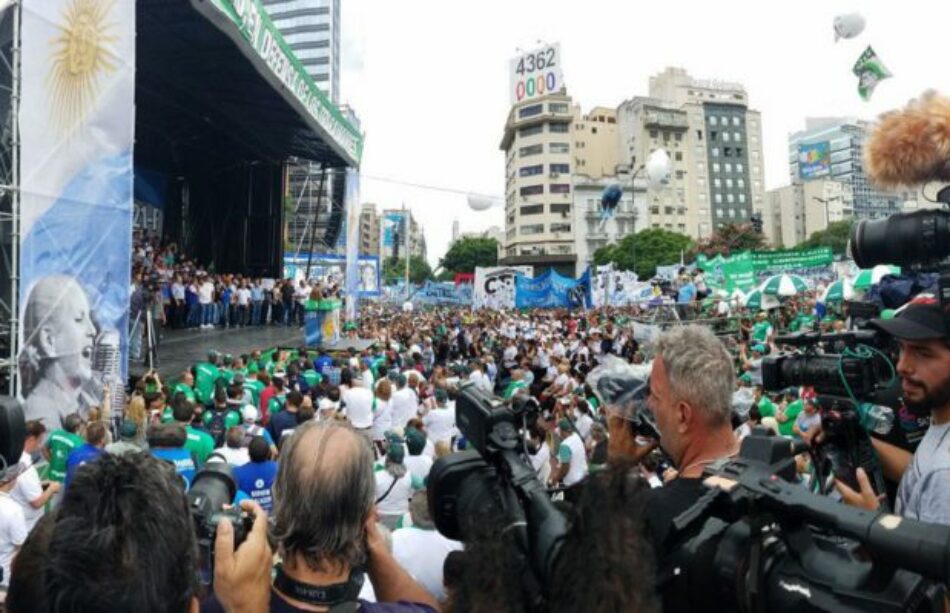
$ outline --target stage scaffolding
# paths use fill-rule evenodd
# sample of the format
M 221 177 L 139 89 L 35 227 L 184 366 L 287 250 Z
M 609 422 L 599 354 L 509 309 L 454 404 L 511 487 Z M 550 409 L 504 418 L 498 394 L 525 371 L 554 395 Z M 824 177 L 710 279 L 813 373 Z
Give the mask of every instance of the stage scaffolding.
M 18 151 L 19 137 L 18 124 L 16 120 L 20 95 L 20 2 L 16 0 L 0 12 L 0 395 L 10 395 L 16 393 L 19 322 L 18 318 L 20 218 Z

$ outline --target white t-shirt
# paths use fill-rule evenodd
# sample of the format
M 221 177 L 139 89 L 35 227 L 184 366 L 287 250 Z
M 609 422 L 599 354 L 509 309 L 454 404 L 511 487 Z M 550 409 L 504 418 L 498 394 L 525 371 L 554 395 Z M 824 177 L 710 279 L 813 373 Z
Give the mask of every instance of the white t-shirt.
M 422 418 L 430 441 L 450 443 L 453 436 L 456 430 L 455 417 L 455 404 L 450 402 L 445 408 L 435 408 L 431 410 Z
M 171 285 L 171 293 L 173 298 L 177 300 L 185 300 L 185 287 L 180 283 L 176 282 Z
M 536 454 L 530 456 L 531 464 L 542 483 L 546 483 L 551 472 L 550 457 L 550 447 L 546 442 L 542 442 L 541 446 Z
M 391 491 L 376 506 L 379 515 L 402 515 L 408 512 L 410 499 L 413 493 L 412 480 L 412 474 L 407 470 L 406 474 L 397 480 Z M 375 471 L 376 487 L 376 500 L 385 494 L 394 480 L 393 476 L 385 470 Z
M 394 392 L 391 399 L 391 417 L 393 429 L 403 429 L 409 420 L 415 417 L 418 413 L 419 402 L 415 392 L 408 387 L 405 387 Z
M 590 431 L 594 421 L 590 415 L 581 413 L 574 421 L 577 432 L 584 441 L 588 440 L 590 435 Z
M 469 374 L 468 380 L 474 383 L 478 387 L 488 393 L 492 393 L 492 386 L 490 378 L 481 371 L 476 370 Z
M 36 469 L 32 464 L 32 460 L 29 454 L 23 452 L 20 459 L 20 463 L 27 467 L 18 477 L 15 485 L 9 496 L 21 506 L 28 533 L 44 514 L 44 510 L 41 506 L 38 510 L 32 506 L 31 502 L 41 497 L 43 493 L 41 482 Z
M 373 436 L 374 440 L 384 440 L 386 432 L 391 430 L 392 426 L 391 412 L 390 403 L 387 401 L 377 400 L 376 410 L 373 414 Z
M 251 296 L 251 292 L 249 288 L 242 287 L 236 291 L 237 303 L 240 306 L 246 306 L 249 304 Z
M 237 449 L 228 447 L 225 445 L 214 450 L 213 453 L 218 454 L 224 458 L 229 465 L 234 466 L 242 466 L 250 461 L 248 449 L 244 447 L 238 448 Z
M 348 418 L 353 427 L 359 429 L 364 429 L 373 426 L 373 418 L 372 407 L 374 396 L 373 392 L 366 388 L 362 387 L 354 387 L 343 392 L 342 399 L 345 404 L 345 411 Z
M 561 443 L 558 456 L 559 461 L 564 462 L 566 461 L 570 463 L 567 475 L 564 477 L 563 482 L 565 486 L 571 486 L 583 480 L 587 475 L 587 467 L 586 450 L 583 442 L 578 434 L 574 432 Z
M 210 304 L 213 300 L 214 287 L 212 283 L 208 282 L 204 282 L 198 289 L 199 304 Z
M 897 493 L 896 512 L 900 515 L 921 521 L 943 524 L 950 524 L 950 506 L 947 502 L 950 498 L 950 423 L 931 425 L 920 442 L 909 467 L 902 476 Z
M 414 527 L 401 528 L 393 532 L 393 555 L 397 562 L 424 588 L 441 601 L 445 596 L 443 581 L 443 564 L 449 552 L 462 550 L 462 543 L 444 537 L 435 529 L 427 530 Z
M 430 456 L 423 454 L 415 456 L 408 453 L 404 458 L 404 464 L 411 474 L 419 481 L 423 481 L 427 478 L 433 464 L 433 460 Z
M 28 533 L 22 510 L 19 504 L 6 492 L 0 492 L 0 565 L 3 571 L 3 579 L 1 585 L 5 587 L 9 586 L 12 560 L 16 551 L 24 542 Z

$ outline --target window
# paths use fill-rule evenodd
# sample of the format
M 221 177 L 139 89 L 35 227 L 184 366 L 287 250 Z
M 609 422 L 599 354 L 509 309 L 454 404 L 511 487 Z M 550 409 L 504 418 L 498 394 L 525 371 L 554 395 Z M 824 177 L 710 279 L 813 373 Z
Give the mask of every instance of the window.
M 735 216 L 735 211 L 733 208 L 729 208 L 728 211 L 728 215 L 730 218 L 734 218 Z
M 741 148 L 736 148 L 736 157 L 742 157 L 743 151 L 743 149 Z
M 701 177 L 700 176 L 697 180 L 697 182 L 700 187 L 705 187 L 706 183 L 706 182 L 705 178 Z
M 525 196 L 543 194 L 544 190 L 544 185 L 532 185 L 530 186 L 525 186 L 520 188 L 520 195 Z
M 726 179 L 725 182 L 726 187 L 729 188 L 733 188 L 734 185 L 732 184 L 734 183 L 732 179 Z
M 565 123 L 549 123 L 549 132 L 554 133 L 565 133 L 569 132 L 569 124 Z
M 682 161 L 683 157 L 682 156 L 682 152 L 676 152 L 674 156 L 675 161 Z
M 654 139 L 658 137 L 658 131 L 655 129 L 651 129 L 649 132 L 649 136 Z
M 679 142 L 682 141 L 682 133 L 680 132 L 678 132 L 674 134 L 675 141 Z
M 571 233 L 571 223 L 552 223 L 550 226 L 550 232 L 554 233 L 558 233 L 562 232 Z
M 710 116 L 709 119 L 709 124 L 712 126 L 717 126 L 718 124 L 718 118 L 715 116 Z
M 744 179 L 740 178 L 738 179 L 737 180 L 737 184 L 738 188 L 743 189 L 745 188 L 745 183 Z
M 536 165 L 523 167 L 519 168 L 519 177 L 525 177 L 539 175 L 543 173 L 544 166 L 541 164 Z
M 555 204 L 550 204 L 550 212 L 554 214 L 562 213 L 569 213 L 571 204 L 561 203 L 557 203 Z
M 685 174 L 685 172 L 681 170 L 677 170 L 676 173 L 676 179 L 681 180 L 684 178 Z
M 570 184 L 550 184 L 550 193 L 555 194 L 566 194 L 570 193 Z
M 523 216 L 530 215 L 534 215 L 543 214 L 544 204 L 538 204 L 536 205 L 529 205 L 520 207 L 519 214 Z
M 543 111 L 543 104 L 536 104 L 519 109 L 518 114 L 519 118 L 523 118 L 535 116 L 541 114 Z
M 549 143 L 549 153 L 569 153 L 570 149 L 570 143 Z
M 674 210 L 672 206 L 665 206 L 664 209 L 664 214 L 667 215 L 672 215 Z
M 731 192 L 726 195 L 726 199 L 727 203 L 732 204 L 734 203 L 734 196 Z
M 533 224 L 531 225 L 525 225 L 520 227 L 519 232 L 522 235 L 531 235 L 542 234 L 544 231 L 544 224 Z
M 542 133 L 543 129 L 543 125 L 537 125 L 518 129 L 518 133 L 520 137 L 526 137 Z
M 677 226 L 678 231 L 681 233 L 685 233 L 686 229 L 685 224 L 683 223 L 678 223 Z
M 716 216 L 719 217 L 723 217 L 724 214 L 724 210 L 721 208 L 717 208 L 715 209 L 716 213 Z
M 720 171 L 720 165 L 717 161 L 712 164 L 712 169 L 714 173 L 719 173 Z
M 719 192 L 714 195 L 714 200 L 716 204 L 721 204 L 722 202 L 722 196 Z
M 714 157 L 718 157 L 720 153 L 720 151 L 718 147 L 713 147 L 711 150 L 711 155 Z
M 570 173 L 570 169 L 569 164 L 557 163 L 559 164 L 550 164 L 549 167 L 551 173 L 562 173 L 566 174 Z
M 721 122 L 723 126 L 728 126 L 729 120 L 730 119 L 726 116 L 722 116 L 721 118 Z
M 696 131 L 697 135 L 697 140 L 701 140 L 700 141 L 703 139 L 703 135 L 702 130 L 698 130 Z
M 724 147 L 723 154 L 724 157 L 731 157 L 732 155 L 732 148 L 730 147 Z
M 733 169 L 733 165 L 730 163 L 725 163 L 724 166 L 724 171 L 728 173 L 731 173 Z
M 596 127 L 592 127 L 591 129 L 591 133 L 594 134 L 598 133 L 597 132 L 597 128 Z
M 740 173 L 744 172 L 744 167 L 742 163 L 738 163 L 735 165 L 736 171 L 736 172 Z
M 712 141 L 716 141 L 718 137 L 718 131 L 710 131 L 709 134 L 709 140 Z
M 705 201 L 706 199 L 706 194 L 703 192 L 701 192 L 697 195 L 699 196 L 699 200 L 701 200 Z
M 734 132 L 733 136 L 736 143 L 741 142 L 742 136 L 740 132 Z
M 739 126 L 741 125 L 741 121 L 739 117 L 734 115 L 732 119 L 734 127 L 735 126 Z
M 744 193 L 740 193 L 738 196 L 738 199 L 739 203 L 744 204 L 746 203 L 746 197 Z
M 722 133 L 722 140 L 725 142 L 729 142 L 731 139 L 730 134 L 727 130 Z
M 519 150 L 519 157 L 526 157 L 543 153 L 543 145 L 539 144 L 525 147 L 521 147 Z
M 554 102 L 548 104 L 549 112 L 554 113 L 565 113 L 569 112 L 569 105 L 566 103 L 552 103 Z
M 678 216 L 682 216 L 686 215 L 687 210 L 685 206 L 681 206 L 677 208 L 676 213 Z
M 715 178 L 714 181 L 714 187 L 719 188 L 721 188 L 721 181 L 719 178 Z
M 657 206 L 654 206 L 650 207 L 650 213 L 654 215 L 658 215 L 659 213 L 659 207 Z
M 670 137 L 670 132 L 666 130 L 664 130 L 663 133 L 663 139 L 664 141 L 668 141 Z

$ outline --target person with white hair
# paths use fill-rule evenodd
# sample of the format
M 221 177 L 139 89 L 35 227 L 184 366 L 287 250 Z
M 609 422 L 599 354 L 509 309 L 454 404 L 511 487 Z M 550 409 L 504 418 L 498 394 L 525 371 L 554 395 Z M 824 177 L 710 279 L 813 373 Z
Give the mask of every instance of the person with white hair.
M 244 430 L 244 436 L 243 447 L 248 447 L 252 439 L 257 436 L 262 437 L 265 441 L 271 451 L 271 457 L 276 457 L 277 453 L 277 447 L 270 433 L 262 426 L 258 423 L 260 419 L 259 410 L 252 404 L 246 404 L 242 410 L 242 426 Z

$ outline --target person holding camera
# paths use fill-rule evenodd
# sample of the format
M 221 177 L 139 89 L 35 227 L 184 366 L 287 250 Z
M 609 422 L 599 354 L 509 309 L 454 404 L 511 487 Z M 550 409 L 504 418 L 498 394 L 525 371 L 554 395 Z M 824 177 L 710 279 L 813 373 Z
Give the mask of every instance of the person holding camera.
M 922 295 L 912 299 L 892 320 L 874 319 L 870 325 L 896 339 L 900 345 L 900 358 L 896 365 L 906 409 L 913 415 L 930 415 L 931 424 L 914 454 L 874 438 L 872 442 L 879 456 L 885 476 L 890 480 L 899 481 L 895 510 L 898 514 L 918 520 L 950 525 L 950 413 L 950 316 L 941 310 L 939 302 L 935 297 Z M 859 468 L 856 476 L 860 487 L 857 491 L 840 481 L 835 484 L 846 503 L 869 510 L 878 508 L 880 499 L 873 489 L 865 472 Z

